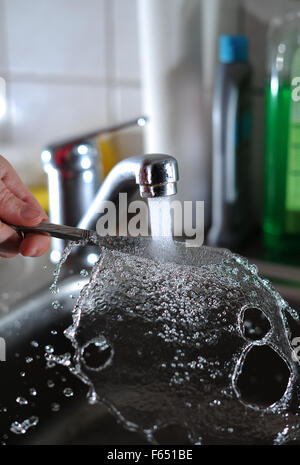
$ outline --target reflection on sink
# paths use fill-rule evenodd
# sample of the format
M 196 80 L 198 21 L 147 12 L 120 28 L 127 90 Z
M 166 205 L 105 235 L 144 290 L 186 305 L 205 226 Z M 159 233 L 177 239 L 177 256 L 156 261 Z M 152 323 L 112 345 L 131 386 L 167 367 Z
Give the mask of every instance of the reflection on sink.
M 119 425 L 103 405 L 89 405 L 86 399 L 87 390 L 84 384 L 75 377 L 64 367 L 56 365 L 46 367 L 45 352 L 53 350 L 56 354 L 73 353 L 73 349 L 69 340 L 64 336 L 63 331 L 72 321 L 71 314 L 75 299 L 88 280 L 77 274 L 60 282 L 58 295 L 51 294 L 48 285 L 42 290 L 28 297 L 0 320 L 0 336 L 6 339 L 7 361 L 0 364 L 0 378 L 6 382 L 1 384 L 0 413 L 0 441 L 10 444 L 101 444 L 141 443 L 146 441 L 138 434 L 127 431 Z M 16 421 L 20 423 L 32 416 L 38 416 L 38 425 L 30 429 L 24 434 L 18 435 L 10 431 L 12 423 Z M 60 303 L 59 309 L 51 304 L 56 300 Z M 18 398 L 24 399 L 21 403 L 16 402 Z M 63 393 L 68 391 L 68 397 Z M 28 293 L 32 292 L 32 286 Z
M 48 254 L 38 258 L 30 258 L 19 255 L 13 258 L 9 259 L 0 258 L 0 279 L 1 283 L 0 292 L 0 317 L 8 313 L 10 309 L 14 309 L 16 305 L 19 301 L 22 301 L 31 294 L 38 292 L 50 283 L 53 278 L 52 274 L 53 270 L 53 266 L 49 259 L 49 254 Z

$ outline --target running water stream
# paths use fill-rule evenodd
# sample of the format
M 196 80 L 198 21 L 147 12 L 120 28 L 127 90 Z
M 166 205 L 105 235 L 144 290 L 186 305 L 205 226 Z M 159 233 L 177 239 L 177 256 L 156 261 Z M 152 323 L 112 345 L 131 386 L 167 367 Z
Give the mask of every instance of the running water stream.
M 170 206 L 170 197 L 155 197 L 153 198 L 148 198 L 148 204 L 150 216 L 151 233 L 153 240 L 159 240 L 162 238 L 168 239 L 172 239 L 172 222 Z

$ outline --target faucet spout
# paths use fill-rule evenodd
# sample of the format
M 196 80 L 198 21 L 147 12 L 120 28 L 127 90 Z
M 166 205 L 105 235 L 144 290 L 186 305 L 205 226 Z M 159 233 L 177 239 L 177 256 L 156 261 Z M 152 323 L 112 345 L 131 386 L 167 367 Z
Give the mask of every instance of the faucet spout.
M 127 192 L 129 188 L 135 185 L 139 185 L 139 193 L 142 198 L 162 197 L 177 194 L 178 168 L 176 159 L 170 155 L 160 154 L 151 154 L 147 155 L 127 158 L 115 165 L 103 182 L 94 200 L 86 213 L 78 224 L 78 228 L 89 229 L 94 229 L 100 214 L 100 207 L 102 202 L 109 200 L 115 200 L 120 192 Z

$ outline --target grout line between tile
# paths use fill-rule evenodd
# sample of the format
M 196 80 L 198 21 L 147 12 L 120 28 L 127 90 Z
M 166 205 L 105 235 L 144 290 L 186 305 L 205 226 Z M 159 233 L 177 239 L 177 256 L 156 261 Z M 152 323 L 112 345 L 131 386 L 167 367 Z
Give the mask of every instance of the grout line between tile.
M 5 78 L 6 82 L 28 82 L 46 84 L 71 85 L 85 85 L 98 86 L 121 87 L 126 87 L 139 88 L 141 85 L 140 81 L 122 78 L 115 79 L 107 77 L 105 78 L 101 78 L 86 76 L 58 75 L 52 74 L 20 73 L 22 72 L 9 72 L 0 68 L 0 75 Z
M 106 77 L 107 75 L 106 83 L 107 87 L 106 94 L 106 101 L 107 117 L 109 122 L 115 122 L 115 115 L 112 89 L 114 80 L 115 72 L 114 66 L 115 60 L 115 43 L 114 36 L 115 30 L 114 26 L 114 22 L 115 0 L 106 0 L 106 36 L 107 40 L 106 47 Z

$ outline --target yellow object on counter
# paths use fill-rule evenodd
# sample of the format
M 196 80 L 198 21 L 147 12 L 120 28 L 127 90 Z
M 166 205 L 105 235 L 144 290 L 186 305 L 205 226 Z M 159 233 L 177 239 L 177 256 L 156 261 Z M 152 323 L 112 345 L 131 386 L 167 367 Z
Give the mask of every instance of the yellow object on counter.
M 30 185 L 32 186 L 28 186 L 29 189 L 38 201 L 42 207 L 46 212 L 48 215 L 49 209 L 49 205 L 48 190 L 47 185 L 42 185 L 34 186 Z
M 102 136 L 98 138 L 98 146 L 100 157 L 100 163 L 102 167 L 102 174 L 103 180 L 118 161 L 117 150 L 113 137 L 109 136 Z

